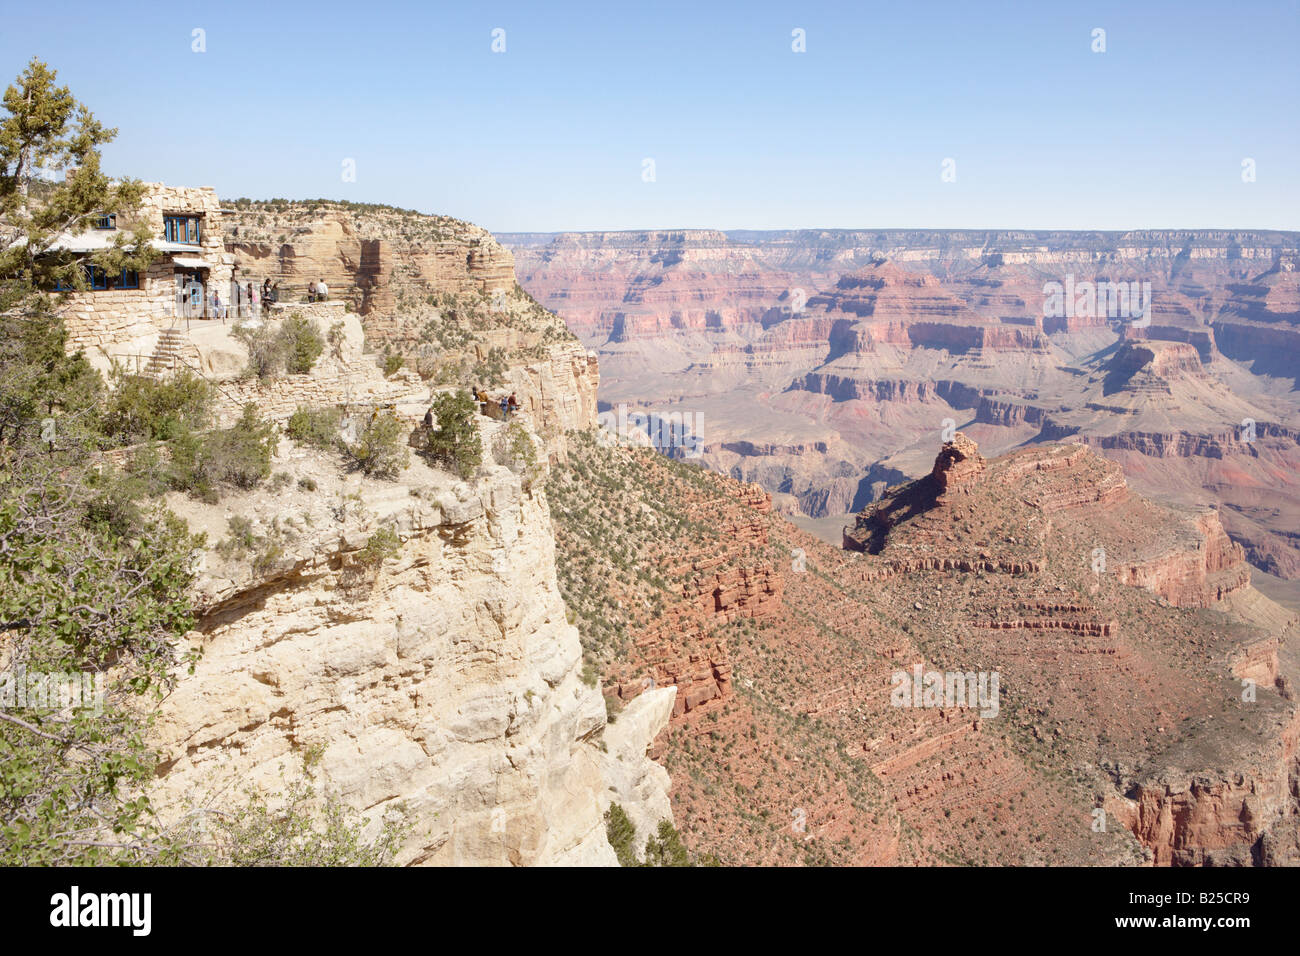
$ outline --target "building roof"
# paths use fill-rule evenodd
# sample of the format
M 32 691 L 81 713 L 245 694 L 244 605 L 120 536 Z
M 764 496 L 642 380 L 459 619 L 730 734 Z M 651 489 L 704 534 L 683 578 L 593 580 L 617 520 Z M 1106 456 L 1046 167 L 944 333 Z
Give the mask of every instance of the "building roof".
M 114 244 L 114 238 L 120 230 L 111 230 L 90 230 L 77 234 L 61 233 L 49 246 L 50 250 L 77 253 L 94 253 L 111 248 Z M 164 240 L 151 240 L 149 244 L 154 249 L 167 254 L 182 253 L 195 253 L 201 251 L 201 244 L 178 243 Z M 13 243 L 11 247 L 25 246 L 28 239 L 24 236 Z

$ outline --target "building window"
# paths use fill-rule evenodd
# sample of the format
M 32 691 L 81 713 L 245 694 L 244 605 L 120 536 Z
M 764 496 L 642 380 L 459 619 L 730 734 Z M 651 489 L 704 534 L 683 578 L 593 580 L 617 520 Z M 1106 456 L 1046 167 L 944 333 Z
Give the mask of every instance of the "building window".
M 168 241 L 177 243 L 200 244 L 200 217 L 194 216 L 164 216 L 164 238 Z
M 116 214 L 110 214 L 100 217 L 95 220 L 94 228 L 100 230 L 109 230 L 116 229 Z
M 121 277 L 117 287 L 124 289 L 139 289 L 139 277 L 137 271 L 124 269 L 121 274 Z
M 102 268 L 87 263 L 84 267 L 86 274 L 87 283 L 92 290 L 102 291 L 108 289 L 108 279 L 106 271 Z

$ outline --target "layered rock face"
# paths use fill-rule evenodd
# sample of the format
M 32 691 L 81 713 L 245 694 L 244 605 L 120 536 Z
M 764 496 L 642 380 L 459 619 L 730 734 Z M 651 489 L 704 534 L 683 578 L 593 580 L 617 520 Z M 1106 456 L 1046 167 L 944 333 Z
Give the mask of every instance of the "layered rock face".
M 465 483 L 417 458 L 392 482 L 346 473 L 337 457 L 282 441 L 273 466 L 291 489 L 232 494 L 213 507 L 173 494 L 170 506 L 209 539 L 195 593 L 200 618 L 185 644 L 203 651 L 194 673 L 180 675 L 155 731 L 162 757 L 156 799 L 167 816 L 249 786 L 276 794 L 300 777 L 365 814 L 374 830 L 399 811 L 410 830 L 396 861 L 401 864 L 506 865 L 615 864 L 602 815 L 617 801 L 635 826 L 638 852 L 661 820 L 671 820 L 668 775 L 646 755 L 674 712 L 702 701 L 668 682 L 627 702 L 617 726 L 607 725 L 607 702 L 584 669 L 578 630 L 569 622 L 556 580 L 553 533 L 542 481 L 524 486 L 521 466 L 492 464 L 509 444 L 502 422 L 476 416 L 487 464 Z M 382 403 L 414 428 L 435 392 L 472 383 L 519 399 L 515 421 L 557 461 L 566 453 L 566 432 L 595 422 L 597 363 L 560 323 L 515 288 L 509 253 L 468 223 L 389 210 L 340 210 L 336 204 L 238 204 L 228 241 L 248 275 L 264 256 L 258 229 L 292 232 L 262 264 L 281 283 L 282 301 L 264 317 L 271 324 L 296 311 L 331 333 L 329 346 L 310 372 L 263 383 L 240 375 L 247 353 L 225 326 L 183 332 L 167 343 L 182 361 L 218 384 L 218 421 L 225 424 L 249 401 L 272 420 L 285 420 L 297 407 L 345 406 L 345 428 Z M 722 569 L 714 577 L 727 601 L 762 600 L 761 581 L 750 589 Z M 330 302 L 292 302 L 294 281 L 320 278 L 330 284 Z M 235 518 L 249 520 L 255 545 L 233 547 Z M 386 376 L 382 351 L 405 355 L 407 367 Z M 725 684 L 725 653 L 717 677 Z
M 225 215 L 225 246 L 234 256 L 242 274 L 259 285 L 264 277 L 280 283 L 282 295 L 298 299 L 309 284 L 323 279 L 333 295 L 349 300 L 362 316 L 394 312 L 407 300 L 414 302 L 432 292 L 488 294 L 512 289 L 515 281 L 513 256 L 485 230 L 451 217 L 428 216 L 389 207 L 299 202 L 251 203 L 237 199 Z
M 309 283 L 323 278 L 331 293 L 362 318 L 367 348 L 377 355 L 400 355 L 408 369 L 434 387 L 453 385 L 488 389 L 494 401 L 513 392 L 520 406 L 528 412 L 552 454 L 564 454 L 564 431 L 591 426 L 596 417 L 597 361 L 557 319 L 517 287 L 512 254 L 483 229 L 463 221 L 386 207 L 324 202 L 238 202 L 226 215 L 226 245 L 244 275 L 281 282 L 282 300 L 293 310 Z
M 1251 590 L 1242 549 L 1227 539 L 1214 511 L 1182 515 L 1157 508 L 1130 494 L 1117 467 L 1079 446 L 1041 449 L 998 460 L 957 482 L 943 481 L 978 459 L 972 442 L 960 434 L 942 449 L 930 477 L 892 491 L 860 516 L 844 543 L 886 557 L 899 550 L 890 568 L 969 567 L 969 563 L 936 556 L 975 541 L 985 570 L 1019 566 L 1025 585 L 1004 589 L 991 615 L 970 621 L 979 634 L 1024 634 L 1022 649 L 1049 680 L 1056 653 L 1045 653 L 1050 643 L 1063 643 L 1080 668 L 1118 671 L 1110 679 L 1137 682 L 1165 702 L 1155 707 L 1155 731 L 1097 734 L 1099 766 L 1108 767 L 1115 786 L 1099 788 L 1101 809 L 1125 825 L 1158 865 L 1278 864 L 1295 858 L 1296 715 L 1288 677 L 1278 667 L 1279 644 L 1294 647 L 1297 620 Z M 1071 735 L 1074 708 L 1107 722 L 1111 702 L 1076 700 L 1046 708 L 1031 695 L 1024 715 L 1033 740 L 1061 748 Z M 1154 593 L 1164 607 L 1217 609 L 1222 618 L 1207 631 L 1178 631 L 1196 619 L 1171 613 L 1151 614 L 1124 589 L 1137 587 Z M 1205 708 L 1189 697 L 1224 661 L 1238 680 L 1254 682 L 1248 695 L 1234 682 L 1204 685 L 1213 698 Z M 1008 493 L 1050 518 L 1041 530 L 1013 518 L 1019 507 L 997 499 Z M 1076 591 L 1060 558 L 1071 552 L 1095 580 Z M 1038 579 L 1058 580 L 1056 599 L 1027 601 L 1024 594 L 1042 590 Z M 1026 544 L 1039 551 L 1032 560 L 996 559 L 996 549 L 1020 553 Z M 995 527 L 1019 526 L 1017 534 L 990 534 L 990 516 Z M 1241 629 L 1246 630 L 1223 642 L 1219 628 Z M 1065 641 L 1049 639 L 1052 632 L 1077 635 Z M 1004 690 L 1017 679 L 1003 671 Z M 953 647 L 970 647 L 954 634 Z M 1199 648 L 1188 655 L 1184 639 Z M 1121 588 L 1106 588 L 1110 576 Z
M 1251 589 L 1241 551 L 1228 541 L 1210 513 L 1171 511 L 1133 493 L 1118 466 L 1083 445 L 1045 445 L 990 458 L 960 432 L 939 449 L 925 478 L 890 489 L 845 532 L 847 551 L 836 550 L 796 528 L 740 483 L 645 451 L 581 443 L 555 479 L 561 584 L 578 619 L 594 625 L 587 655 L 605 662 L 606 693 L 627 701 L 669 679 L 688 692 L 716 676 L 719 650 L 725 641 L 729 692 L 676 715 L 657 747 L 672 777 L 675 816 L 690 846 L 729 862 L 899 863 L 1280 864 L 1300 860 L 1296 844 L 1294 659 L 1298 620 Z M 696 561 L 721 555 L 738 569 L 770 565 L 781 598 L 753 616 L 703 615 L 689 582 Z M 953 701 L 899 705 L 898 673 L 910 684 L 914 672 L 1001 678 L 994 708 Z M 665 672 L 645 652 L 673 641 L 679 659 L 694 664 Z M 682 574 L 649 579 L 619 569 L 629 556 Z M 620 544 L 606 559 L 593 561 L 589 541 L 608 538 Z M 1243 678 L 1256 682 L 1251 703 L 1242 700 Z
M 495 467 L 472 487 L 415 463 L 398 484 L 333 478 L 311 455 L 284 451 L 292 475 L 316 475 L 323 493 L 284 501 L 234 501 L 221 508 L 247 509 L 259 528 L 284 521 L 300 529 L 270 569 L 208 556 L 198 587 L 203 615 L 188 641 L 204 653 L 193 675 L 183 677 L 165 706 L 157 738 L 164 760 L 159 786 L 173 808 L 233 784 L 277 791 L 297 773 L 310 772 L 324 788 L 376 821 L 400 805 L 413 827 L 397 862 L 472 865 L 613 864 L 602 814 L 612 800 L 621 803 L 644 833 L 669 816 L 667 774 L 644 755 L 673 709 L 676 692 L 671 686 L 640 697 L 610 734 L 600 691 L 582 682 L 578 630 L 567 622 L 554 575 L 554 542 L 544 496 L 525 492 L 509 469 Z M 379 567 L 363 564 L 365 543 L 383 526 L 402 538 L 397 555 Z M 190 507 L 191 524 L 202 524 L 204 515 Z M 338 504 L 325 495 L 337 483 Z

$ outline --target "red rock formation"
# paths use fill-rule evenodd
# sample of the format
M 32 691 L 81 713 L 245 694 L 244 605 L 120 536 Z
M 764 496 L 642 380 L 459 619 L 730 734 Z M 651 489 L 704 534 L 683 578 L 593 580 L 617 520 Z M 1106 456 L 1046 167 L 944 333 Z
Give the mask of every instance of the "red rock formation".
M 1123 583 L 1148 588 L 1178 607 L 1210 607 L 1232 594 L 1250 586 L 1250 573 L 1242 546 L 1230 540 L 1222 527 L 1217 511 L 1209 510 L 1190 520 L 1193 531 L 1194 542 L 1190 548 L 1185 540 L 1170 542 L 1167 550 L 1145 561 L 1122 566 L 1118 572 Z
M 1293 713 L 1280 734 L 1265 741 L 1253 767 L 1248 772 L 1220 773 L 1205 770 L 1189 777 L 1180 771 L 1167 771 L 1155 780 L 1137 785 L 1127 799 L 1113 797 L 1105 806 L 1152 852 L 1155 865 L 1294 865 L 1297 859 L 1295 830 L 1296 798 L 1295 782 L 1300 776 L 1300 719 Z
M 644 493 L 608 517 L 618 528 L 632 528 L 646 501 L 672 513 L 712 516 L 708 528 L 728 528 L 721 538 L 685 531 L 647 539 L 676 557 L 668 564 L 712 582 L 723 569 L 734 571 L 735 607 L 761 610 L 750 618 L 708 608 L 708 586 L 683 588 L 651 627 L 635 628 L 634 659 L 654 658 L 639 680 L 673 680 L 687 700 L 657 747 L 674 777 L 674 810 L 689 844 L 735 862 L 1141 863 L 1128 827 L 1155 863 L 1286 862 L 1300 798 L 1286 793 L 1295 749 L 1277 734 L 1294 716 L 1274 638 L 1295 624 L 1258 616 L 1263 599 L 1246 585 L 1204 611 L 1198 603 L 1240 568 L 1240 555 L 1206 514 L 1180 515 L 1130 493 L 1117 466 L 1082 445 L 1040 446 L 985 460 L 964 433 L 942 450 L 937 469 L 868 507 L 856 530 L 867 553 L 835 551 L 784 522 L 751 487 L 636 451 L 600 466 Z M 1001 709 L 984 712 L 955 702 L 937 708 L 899 706 L 891 700 L 892 675 L 919 664 L 926 670 L 1000 673 Z M 781 579 L 780 602 L 746 604 L 759 572 Z M 1258 681 L 1258 711 L 1244 711 L 1229 672 Z M 1092 811 L 1099 797 L 1118 826 L 1094 832 Z M 1156 587 L 1198 608 L 1183 610 L 1142 586 Z M 633 696 L 641 686 L 621 679 L 610 692 Z M 1146 581 L 1129 580 L 1130 567 L 1148 568 Z
M 936 459 L 934 467 L 931 473 L 942 494 L 975 481 L 984 473 L 985 461 L 978 451 L 977 445 L 961 432 L 957 432 L 952 440 L 945 443 Z

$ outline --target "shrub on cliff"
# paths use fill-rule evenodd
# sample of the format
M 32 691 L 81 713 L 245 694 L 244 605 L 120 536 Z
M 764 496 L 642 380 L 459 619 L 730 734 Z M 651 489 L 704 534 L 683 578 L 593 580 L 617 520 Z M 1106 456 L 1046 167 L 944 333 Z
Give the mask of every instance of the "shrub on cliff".
M 310 408 L 300 405 L 295 411 L 286 424 L 286 434 L 297 443 L 321 449 L 330 450 L 337 448 L 341 441 L 340 433 L 343 415 L 343 409 L 337 406 L 324 408 Z
M 406 440 L 409 429 L 392 410 L 377 409 L 367 418 L 358 431 L 358 437 L 355 443 L 342 443 L 342 450 L 352 465 L 368 476 L 382 478 L 393 478 L 409 465 L 409 452 Z
M 634 852 L 635 828 L 625 812 L 619 804 L 611 804 L 605 815 L 608 842 L 616 854 L 620 866 L 633 867 L 640 865 Z
M 647 842 L 645 850 L 645 862 L 641 865 L 664 867 L 684 867 L 692 865 L 685 847 L 678 832 L 671 822 L 665 819 L 660 821 L 656 836 L 652 836 Z
M 195 806 L 168 835 L 173 850 L 157 862 L 168 864 L 285 867 L 354 866 L 371 867 L 391 864 L 413 826 L 404 807 L 385 812 L 373 837 L 366 835 L 374 828 L 364 816 L 337 796 L 318 793 L 313 782 L 308 779 L 292 782 L 283 793 L 266 793 L 248 788 L 240 800 L 217 815 Z
M 187 370 L 182 370 L 172 377 L 161 381 L 137 375 L 129 375 L 119 366 L 112 370 L 113 388 L 105 403 L 102 418 L 103 431 L 118 444 L 131 444 L 143 441 L 167 441 L 206 426 L 212 406 L 213 390 L 205 380 Z
M 498 432 L 492 443 L 493 460 L 497 463 L 509 467 L 521 476 L 523 487 L 530 491 L 544 470 L 538 456 L 536 444 L 525 425 L 518 421 L 513 421 Z
M 258 326 L 237 326 L 232 332 L 232 337 L 243 343 L 248 350 L 249 356 L 243 373 L 244 377 L 254 377 L 263 382 L 267 382 L 275 378 L 282 365 L 283 358 L 277 337 L 272 329 L 265 325 Z
M 276 442 L 276 426 L 259 418 L 255 404 L 250 403 L 244 407 L 241 418 L 233 427 L 201 434 L 189 432 L 172 442 L 171 482 L 176 489 L 188 491 L 203 500 L 211 502 L 218 500 L 221 486 L 232 486 L 243 489 L 253 488 L 271 473 L 271 460 Z
M 482 442 L 476 423 L 477 403 L 467 391 L 462 390 L 454 393 L 439 393 L 432 404 L 436 425 L 429 432 L 424 450 L 433 461 L 450 468 L 462 478 L 470 478 L 482 462 L 483 456 Z
M 401 540 L 397 533 L 390 528 L 380 528 L 368 539 L 366 545 L 357 552 L 355 556 L 357 563 L 365 567 L 374 568 L 382 565 L 384 561 L 396 556 L 400 552 Z
M 244 372 L 245 377 L 255 377 L 264 382 L 269 382 L 283 372 L 290 374 L 307 374 L 324 351 L 326 342 L 315 323 L 298 313 L 293 313 L 282 321 L 277 330 L 268 325 L 253 326 L 237 326 L 231 334 L 248 348 L 249 356 Z
M 325 349 L 325 340 L 314 322 L 295 312 L 283 320 L 277 334 L 278 343 L 283 355 L 286 371 L 290 374 L 307 374 Z

